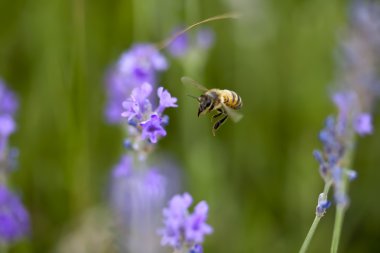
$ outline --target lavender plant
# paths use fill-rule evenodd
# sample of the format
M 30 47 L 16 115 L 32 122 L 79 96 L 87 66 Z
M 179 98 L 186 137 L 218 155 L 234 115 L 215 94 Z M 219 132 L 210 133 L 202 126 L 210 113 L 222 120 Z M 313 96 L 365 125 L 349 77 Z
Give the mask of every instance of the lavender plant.
M 115 214 L 119 251 L 124 252 L 160 252 L 159 238 L 156 233 L 160 218 L 159 214 L 168 196 L 174 189 L 169 186 L 169 180 L 178 181 L 173 175 L 164 174 L 162 169 L 165 165 L 156 162 L 151 166 L 150 161 L 150 155 L 155 148 L 159 140 L 167 135 L 165 128 L 169 122 L 169 117 L 164 114 L 165 108 L 177 107 L 177 99 L 162 87 L 154 88 L 157 78 L 157 73 L 167 68 L 166 58 L 151 44 L 139 44 L 133 46 L 130 50 L 124 53 L 108 75 L 108 102 L 106 112 L 107 119 L 111 123 L 120 123 L 125 131 L 126 135 L 124 142 L 126 153 L 112 171 L 111 182 L 111 205 Z M 144 237 L 144 244 L 140 243 Z M 153 96 L 155 92 L 157 98 Z
M 18 107 L 18 102 L 16 96 L 5 86 L 4 82 L 0 78 L 0 248 L 6 249 L 6 246 L 21 239 L 29 233 L 29 215 L 18 196 L 8 188 L 7 183 L 9 174 L 14 167 L 15 161 L 15 150 L 10 149 L 8 143 L 10 135 L 16 130 L 16 124 L 14 120 L 14 116 Z
M 337 87 L 331 98 L 338 110 L 338 116 L 329 116 L 325 122 L 325 126 L 318 135 L 323 146 L 322 150 L 317 150 L 312 153 L 319 164 L 319 172 L 325 184 L 323 192 L 319 195 L 315 219 L 303 244 L 300 252 L 306 252 L 311 239 L 320 220 L 324 215 L 331 202 L 327 199 L 331 186 L 334 191 L 333 195 L 336 206 L 336 214 L 331 248 L 331 252 L 337 252 L 345 212 L 349 205 L 348 187 L 350 182 L 357 177 L 357 172 L 351 169 L 357 137 L 367 135 L 373 132 L 371 111 L 375 100 L 379 94 L 379 77 L 378 68 L 380 64 L 380 5 L 364 1 L 357 1 L 351 6 L 350 25 L 342 38 L 340 50 L 338 56 Z

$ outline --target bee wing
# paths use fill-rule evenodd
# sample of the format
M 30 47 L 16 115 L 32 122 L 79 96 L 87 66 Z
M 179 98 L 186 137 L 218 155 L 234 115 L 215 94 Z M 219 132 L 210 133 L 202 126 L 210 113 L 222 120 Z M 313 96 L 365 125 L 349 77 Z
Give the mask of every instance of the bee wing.
M 181 78 L 181 82 L 185 85 L 190 85 L 195 87 L 200 90 L 204 92 L 208 91 L 208 89 L 196 81 L 188 77 L 185 76 Z
M 243 117 L 244 116 L 240 113 L 232 109 L 224 104 L 222 104 L 223 108 L 227 114 L 232 120 L 232 121 L 236 123 L 236 122 L 240 121 Z

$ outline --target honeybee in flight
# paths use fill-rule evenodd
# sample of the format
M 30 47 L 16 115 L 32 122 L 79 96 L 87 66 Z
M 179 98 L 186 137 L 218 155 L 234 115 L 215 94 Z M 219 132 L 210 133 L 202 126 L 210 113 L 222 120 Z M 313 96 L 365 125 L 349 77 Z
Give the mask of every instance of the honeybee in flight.
M 238 122 L 243 116 L 235 110 L 239 110 L 243 105 L 241 97 L 233 91 L 225 89 L 208 89 L 194 80 L 188 77 L 182 77 L 181 80 L 183 84 L 187 85 L 191 85 L 195 87 L 204 93 L 198 97 L 194 97 L 199 103 L 198 116 L 206 114 L 213 111 L 217 111 L 217 113 L 211 117 L 214 119 L 218 119 L 213 126 L 212 132 L 215 137 L 215 133 L 220 127 L 227 119 L 229 116 L 234 122 Z

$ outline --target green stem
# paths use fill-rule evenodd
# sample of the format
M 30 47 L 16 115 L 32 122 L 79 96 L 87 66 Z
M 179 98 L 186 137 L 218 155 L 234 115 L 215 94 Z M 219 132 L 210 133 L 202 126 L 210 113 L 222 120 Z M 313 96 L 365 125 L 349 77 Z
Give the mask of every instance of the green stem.
M 338 205 L 337 207 L 335 220 L 332 243 L 330 252 L 333 253 L 337 253 L 338 249 L 339 242 L 342 228 L 345 211 L 346 209 L 344 205 Z
M 315 216 L 315 218 L 313 222 L 305 239 L 299 252 L 300 253 L 305 253 L 308 248 L 312 238 L 318 225 L 318 224 L 322 217 Z
M 303 243 L 299 252 L 300 253 L 304 253 L 306 252 L 313 237 L 320 220 L 324 216 L 320 216 L 316 215 L 314 220 Z M 328 193 L 332 183 L 331 181 L 325 183 L 323 194 L 327 198 Z

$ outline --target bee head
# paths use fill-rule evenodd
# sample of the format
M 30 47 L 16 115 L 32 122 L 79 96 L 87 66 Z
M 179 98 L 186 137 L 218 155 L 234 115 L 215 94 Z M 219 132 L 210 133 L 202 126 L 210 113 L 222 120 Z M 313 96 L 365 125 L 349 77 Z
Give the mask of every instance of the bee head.
M 199 105 L 198 114 L 198 118 L 202 113 L 206 113 L 208 108 L 210 108 L 212 104 L 212 98 L 209 96 L 205 95 L 201 95 L 198 99 Z

